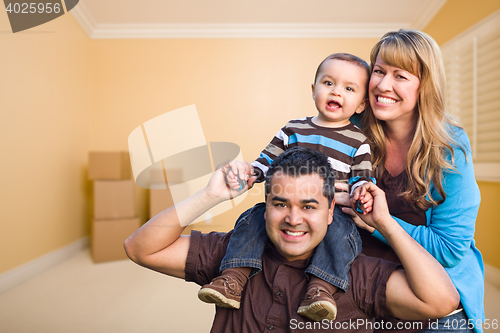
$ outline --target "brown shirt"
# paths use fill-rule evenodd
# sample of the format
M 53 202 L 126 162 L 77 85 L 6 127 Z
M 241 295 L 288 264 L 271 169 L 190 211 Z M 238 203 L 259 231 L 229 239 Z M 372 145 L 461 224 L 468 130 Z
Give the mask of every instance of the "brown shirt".
M 391 274 L 399 265 L 382 260 L 361 255 L 352 263 L 349 275 L 351 283 L 347 292 L 337 292 L 334 296 L 339 312 L 336 320 L 330 323 L 312 322 L 300 316 L 296 312 L 306 292 L 307 282 L 304 272 L 311 260 L 288 261 L 277 252 L 273 244 L 269 243 L 263 256 L 263 271 L 257 274 L 248 281 L 243 291 L 240 310 L 217 308 L 211 332 L 243 333 L 268 332 L 373 332 L 372 317 L 392 317 L 386 306 L 386 284 Z M 186 281 L 192 281 L 200 285 L 208 283 L 219 274 L 218 269 L 226 250 L 230 234 L 218 233 L 202 234 L 194 230 L 191 235 L 191 243 L 186 263 Z

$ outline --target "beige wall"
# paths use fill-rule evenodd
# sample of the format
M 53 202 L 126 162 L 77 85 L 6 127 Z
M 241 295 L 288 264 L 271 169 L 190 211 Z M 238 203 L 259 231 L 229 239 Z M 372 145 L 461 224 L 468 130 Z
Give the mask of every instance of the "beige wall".
M 92 42 L 92 67 L 93 73 L 90 148 L 94 150 L 127 150 L 127 137 L 132 130 L 147 120 L 180 107 L 196 104 L 207 141 L 227 141 L 236 143 L 241 147 L 244 159 L 253 161 L 281 127 L 290 119 L 317 114 L 311 96 L 311 85 L 317 65 L 329 54 L 342 51 L 357 54 L 367 59 L 371 48 L 377 39 L 340 40 L 326 39 L 244 39 L 240 40 L 220 39 L 194 40 L 97 40 Z M 236 218 L 243 209 L 264 198 L 261 192 L 255 188 L 240 206 L 214 219 L 209 226 L 195 225 L 197 229 L 206 230 L 211 229 L 228 230 L 233 226 Z M 145 220 L 147 203 L 144 193 L 140 192 L 138 205 L 141 215 Z
M 481 203 L 476 224 L 476 232 L 475 237 L 476 241 L 476 245 L 483 255 L 484 262 L 497 268 L 500 268 L 500 246 L 499 242 L 500 228 L 500 216 L 498 212 L 498 195 L 500 192 L 500 184 L 491 182 L 478 182 L 481 193 Z
M 196 104 L 207 141 L 229 141 L 239 144 L 246 159 L 253 160 L 282 125 L 289 119 L 315 114 L 310 88 L 317 64 L 330 53 L 342 51 L 349 52 L 368 58 L 369 50 L 376 40 L 290 39 L 280 40 L 250 39 L 238 40 L 220 39 L 198 40 L 90 40 L 70 14 L 26 32 L 11 34 L 7 16 L 2 14 L 0 23 L 5 33 L 1 35 L 3 50 L 1 59 L 5 65 L 4 79 L 1 84 L 6 97 L 1 99 L 3 116 L 2 127 L 3 142 L 10 142 L 4 149 L 2 196 L 0 251 L 10 254 L 0 262 L 0 274 L 80 239 L 89 233 L 91 183 L 86 180 L 87 154 L 89 150 L 127 150 L 127 137 L 132 130 L 149 119 L 182 106 Z M 245 207 L 263 199 L 261 188 L 256 188 L 239 207 L 215 218 L 210 225 L 198 224 L 197 228 L 203 230 L 211 229 L 228 230 Z M 137 209 L 143 223 L 147 218 L 147 192 L 137 187 Z
M 436 39 L 437 42 L 441 45 L 452 39 L 500 9 L 500 1 L 496 0 L 479 0 L 475 1 L 461 0 L 448 0 L 446 3 L 424 30 Z M 484 182 L 478 182 L 481 193 L 481 203 L 478 216 L 476 223 L 476 245 L 483 255 L 484 262 L 497 268 L 500 268 L 500 242 L 497 241 L 500 234 L 500 216 L 497 209 L 498 204 L 494 201 L 500 192 L 500 183 Z
M 186 105 L 196 104 L 207 141 L 230 141 L 240 145 L 245 159 L 252 160 L 286 121 L 292 118 L 315 114 L 310 88 L 316 66 L 328 54 L 341 51 L 353 53 L 367 59 L 375 39 L 281 39 L 94 40 L 90 40 L 70 14 L 23 33 L 11 34 L 5 12 L 0 15 L 2 48 L 3 78 L 0 84 L 4 95 L 0 100 L 3 118 L 1 124 L 3 162 L 0 167 L 4 179 L 2 183 L 0 219 L 0 252 L 9 254 L 0 261 L 0 274 L 88 235 L 90 184 L 85 180 L 88 150 L 126 150 L 128 134 L 142 123 L 156 116 Z M 454 37 L 500 7 L 500 2 L 449 0 L 425 30 L 442 43 Z M 477 224 L 476 239 L 487 263 L 500 268 L 499 247 L 496 237 L 500 222 L 492 201 L 500 190 L 499 183 L 480 183 L 483 199 Z M 202 231 L 210 228 L 228 230 L 241 210 L 263 199 L 261 187 L 256 187 L 240 206 L 214 219 L 211 225 L 197 225 Z M 137 188 L 137 208 L 143 223 L 147 218 L 147 192 Z
M 424 31 L 429 34 L 441 45 L 450 40 L 500 9 L 500 0 L 448 0 L 442 8 L 425 28 Z
M 88 142 L 90 95 L 90 40 L 70 14 L 28 31 L 12 34 L 6 13 L 2 11 L 0 15 L 0 36 L 2 51 L 0 55 L 1 70 L 0 90 L 2 94 L 0 101 L 1 114 L 0 131 L 2 146 L 0 208 L 0 273 L 6 271 L 71 243 L 88 235 L 87 208 L 87 185 L 85 178 Z

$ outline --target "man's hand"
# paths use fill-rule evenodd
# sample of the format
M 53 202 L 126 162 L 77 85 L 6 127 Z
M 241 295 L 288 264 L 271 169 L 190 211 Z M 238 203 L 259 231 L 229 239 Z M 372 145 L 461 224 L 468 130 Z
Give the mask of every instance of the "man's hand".
M 440 318 L 447 315 L 457 307 L 460 301 L 459 295 L 447 273 L 442 266 L 391 217 L 384 192 L 374 184 L 370 182 L 365 184 L 366 191 L 373 196 L 373 210 L 365 215 L 356 213 L 367 225 L 378 230 L 395 252 L 403 265 L 405 271 L 397 270 L 392 273 L 387 283 L 386 290 L 386 299 L 387 307 L 395 317 L 413 320 L 429 318 Z
M 253 186 L 248 186 L 248 180 L 253 176 L 254 172 L 254 168 L 249 162 L 233 160 L 229 162 L 229 169 L 226 175 L 226 181 L 231 189 L 239 191 L 244 192 Z
M 211 177 L 206 189 L 208 195 L 215 199 L 223 201 L 237 197 L 252 187 L 257 178 L 256 176 L 253 176 L 253 167 L 249 162 L 233 161 L 224 162 L 218 166 Z M 235 173 L 241 175 L 242 179 L 247 182 L 246 186 L 241 190 Z
M 349 207 L 351 206 L 350 197 L 348 191 L 349 187 L 347 184 L 343 183 L 336 182 L 335 185 L 336 190 L 334 200 L 335 198 L 335 204 L 338 205 L 342 206 Z

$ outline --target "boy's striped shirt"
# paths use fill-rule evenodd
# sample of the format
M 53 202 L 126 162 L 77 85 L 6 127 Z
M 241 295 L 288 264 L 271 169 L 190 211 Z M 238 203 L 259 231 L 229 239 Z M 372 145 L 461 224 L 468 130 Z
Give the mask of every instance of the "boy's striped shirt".
M 299 119 L 291 120 L 279 131 L 268 145 L 261 153 L 259 158 L 252 163 L 258 176 L 257 182 L 263 182 L 268 169 L 274 159 L 286 150 L 295 146 L 307 147 L 317 151 L 322 152 L 327 155 L 331 165 L 335 172 L 336 181 L 352 184 L 361 181 L 370 181 L 375 182 L 372 174 L 371 153 L 369 144 L 366 137 L 360 129 L 352 123 L 340 128 L 329 128 L 318 126 L 312 122 L 312 116 Z

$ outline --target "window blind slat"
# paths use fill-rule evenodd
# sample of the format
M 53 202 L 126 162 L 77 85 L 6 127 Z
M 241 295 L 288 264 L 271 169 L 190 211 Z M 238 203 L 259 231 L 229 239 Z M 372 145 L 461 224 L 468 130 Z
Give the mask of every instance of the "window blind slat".
M 490 52 L 495 49 L 500 48 L 500 34 L 498 33 L 494 34 L 494 33 L 487 36 L 482 36 L 479 41 L 478 50 L 479 52 L 484 53 Z
M 490 117 L 496 116 L 496 117 L 500 116 L 499 111 L 500 113 L 500 99 L 498 99 L 488 103 L 482 103 L 478 105 L 479 115 L 478 114 L 478 119 L 483 119 L 481 118 L 486 117 L 486 119 L 491 119 Z M 495 115 L 490 115 L 490 114 L 494 114 Z
M 482 121 L 482 118 L 481 120 L 478 125 L 479 125 L 478 128 L 480 132 L 493 132 L 498 130 L 499 127 L 500 129 L 500 116 L 496 116 L 496 117 L 488 121 Z
M 498 96 L 500 91 L 500 78 L 498 81 L 498 85 L 496 85 L 495 89 L 482 89 L 480 85 L 478 88 L 479 92 L 478 93 L 478 106 L 493 103 L 499 100 Z
M 487 74 L 492 72 L 493 71 L 498 71 L 500 68 L 500 50 L 498 50 L 494 56 L 489 59 L 486 56 L 480 57 L 479 56 L 478 63 L 482 63 L 482 65 L 478 65 L 478 74 L 483 75 L 487 75 Z
M 500 143 L 500 132 L 480 132 L 479 130 L 477 136 L 481 143 L 482 142 L 486 142 L 499 141 Z
M 474 158 L 474 163 L 479 162 L 500 162 L 500 153 L 492 152 L 494 153 L 478 153 L 475 159 Z

